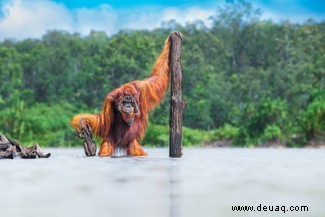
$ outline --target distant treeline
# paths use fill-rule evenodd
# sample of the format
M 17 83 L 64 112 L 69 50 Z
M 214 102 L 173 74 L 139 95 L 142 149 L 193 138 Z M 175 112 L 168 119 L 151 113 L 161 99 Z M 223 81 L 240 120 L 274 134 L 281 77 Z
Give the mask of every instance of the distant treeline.
M 40 39 L 29 39 L 18 41 L 9 39 L 0 43 L 0 132 L 24 143 L 38 142 L 42 145 L 53 146 L 69 146 L 81 144 L 69 126 L 70 117 L 79 112 L 98 112 L 107 93 L 125 83 L 132 80 L 145 78 L 149 75 L 155 60 L 161 50 L 165 39 L 171 31 L 181 31 L 184 35 L 182 53 L 183 75 L 183 94 L 187 105 L 184 117 L 184 145 L 192 145 L 215 140 L 230 140 L 233 145 L 244 146 L 261 145 L 271 142 L 282 142 L 290 146 L 303 146 L 309 141 L 325 141 L 325 22 L 316 22 L 311 19 L 302 24 L 297 24 L 286 21 L 279 23 L 259 20 L 260 12 L 247 2 L 239 1 L 219 8 L 212 20 L 212 26 L 208 28 L 200 21 L 184 25 L 171 21 L 152 31 L 122 31 L 110 37 L 103 32 L 92 31 L 87 37 L 56 30 L 49 32 Z M 158 146 L 168 145 L 169 95 L 152 115 L 148 133 L 143 144 Z

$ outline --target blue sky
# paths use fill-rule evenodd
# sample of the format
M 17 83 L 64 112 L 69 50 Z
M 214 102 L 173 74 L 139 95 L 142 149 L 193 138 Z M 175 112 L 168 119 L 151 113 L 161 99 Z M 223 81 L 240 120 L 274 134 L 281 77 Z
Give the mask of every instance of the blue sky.
M 82 7 L 86 5 L 89 7 L 93 7 L 97 5 L 104 4 L 108 4 L 115 8 L 120 9 L 126 8 L 143 7 L 147 6 L 166 7 L 177 7 L 181 6 L 202 5 L 211 4 L 216 2 L 220 2 L 222 1 L 200 0 L 172 0 L 174 1 L 159 0 L 153 1 L 155 0 L 143 0 L 139 1 L 133 0 L 128 0 L 120 1 L 116 0 L 112 1 L 98 0 L 93 0 L 89 1 L 85 0 L 55 0 L 58 2 L 62 2 L 70 8 L 75 8 Z
M 57 29 L 72 32 L 78 32 L 82 35 L 88 35 L 91 30 L 104 31 L 109 35 L 115 34 L 122 29 L 152 29 L 160 27 L 162 22 L 174 19 L 181 24 L 185 24 L 200 19 L 208 26 L 211 24 L 208 17 L 216 15 L 217 8 L 221 5 L 225 3 L 225 0 L 175 0 L 171 1 L 157 0 L 126 0 L 122 1 L 114 0 L 112 1 L 106 0 L 0 0 L 0 40 L 7 38 L 13 38 L 19 40 L 27 38 L 41 38 L 48 30 Z M 325 20 L 325 0 L 251 0 L 254 6 L 263 9 L 262 19 L 270 19 L 276 22 L 288 19 L 293 22 L 297 22 L 301 23 L 310 18 L 320 21 Z
M 88 7 L 94 7 L 101 4 L 108 4 L 115 8 L 135 7 L 153 5 L 165 7 L 172 7 L 194 5 L 204 6 L 207 5 L 212 5 L 216 2 L 221 2 L 223 1 L 201 0 L 190 0 L 192 1 L 184 0 L 175 0 L 171 1 L 161 0 L 144 0 L 140 1 L 130 0 L 119 1 L 117 0 L 113 1 L 101 0 L 56 0 L 56 2 L 60 2 L 64 3 L 67 7 L 71 8 Z M 296 7 L 300 7 L 308 9 L 311 11 L 320 12 L 324 12 L 325 4 L 323 0 L 297 0 L 293 1 L 287 0 L 256 0 L 252 2 L 258 3 L 266 7 L 281 9 L 285 9 L 283 7 L 293 6 Z

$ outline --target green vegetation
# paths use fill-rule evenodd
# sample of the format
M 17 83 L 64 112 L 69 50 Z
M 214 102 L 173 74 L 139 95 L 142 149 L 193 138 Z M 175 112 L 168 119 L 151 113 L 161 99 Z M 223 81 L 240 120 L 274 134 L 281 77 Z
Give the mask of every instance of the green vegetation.
M 115 35 L 108 37 L 104 32 L 93 32 L 86 37 L 61 31 L 50 31 L 40 39 L 27 39 L 23 41 L 7 40 L 0 43 L 0 132 L 25 144 L 36 142 L 44 146 L 72 146 L 81 144 L 74 132 L 69 126 L 69 119 L 79 112 L 98 112 L 107 93 L 113 89 L 131 80 L 142 79 L 148 76 L 156 58 L 161 50 L 164 40 L 171 31 L 177 30 L 184 34 L 183 45 L 183 93 L 187 106 L 184 118 L 183 143 L 187 146 L 196 145 L 216 140 L 230 140 L 236 146 L 258 146 L 268 142 L 282 141 L 290 146 L 303 146 L 309 141 L 325 141 L 325 22 L 316 22 L 311 19 L 302 24 L 297 24 L 286 21 L 277 23 L 259 20 L 261 12 L 245 1 L 235 1 L 235 3 L 225 3 L 212 19 L 213 24 L 209 29 L 200 21 L 183 26 L 171 20 L 161 28 L 150 31 L 122 31 Z M 169 119 L 169 93 L 166 98 L 151 116 L 148 132 L 143 142 L 144 145 L 165 146 L 169 143 L 168 127 Z

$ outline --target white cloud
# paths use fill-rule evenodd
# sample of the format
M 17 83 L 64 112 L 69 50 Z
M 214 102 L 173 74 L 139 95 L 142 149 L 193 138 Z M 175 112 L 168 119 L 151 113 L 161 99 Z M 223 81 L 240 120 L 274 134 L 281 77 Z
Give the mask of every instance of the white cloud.
M 206 26 L 210 26 L 211 22 L 209 19 L 210 16 L 214 15 L 215 10 L 211 9 L 205 9 L 198 7 L 192 7 L 180 9 L 175 7 L 172 7 L 157 11 L 157 9 L 146 10 L 146 12 L 141 12 L 145 9 L 138 9 L 137 11 L 130 14 L 122 25 L 123 28 L 132 29 L 141 29 L 145 28 L 148 29 L 152 29 L 157 28 L 161 26 L 162 22 L 166 21 L 175 20 L 181 24 L 185 24 L 189 22 L 192 22 L 196 20 L 202 20 Z
M 324 19 L 324 14 L 319 14 L 311 12 L 305 11 L 307 12 L 299 12 L 293 13 L 295 12 L 288 13 L 273 12 L 275 11 L 268 9 L 264 9 L 264 12 L 261 17 L 262 20 L 271 20 L 274 22 L 280 22 L 285 20 L 289 20 L 292 22 L 298 23 L 302 23 L 306 22 L 309 18 L 311 18 L 317 21 L 325 20 Z
M 209 17 L 213 16 L 215 13 L 215 9 L 203 9 L 199 7 L 191 7 L 184 10 L 182 10 L 174 8 L 169 8 L 163 11 L 162 18 L 162 20 L 166 21 L 173 19 L 177 20 L 179 23 L 184 24 L 188 22 L 192 22 L 196 20 L 201 20 L 206 24 L 204 25 L 210 26 L 210 22 Z
M 89 9 L 90 8 L 82 8 L 76 9 L 74 14 L 75 18 L 75 22 L 73 27 L 74 31 L 81 33 L 83 35 L 87 35 L 92 30 L 101 30 L 105 31 L 109 34 L 111 34 L 115 32 L 118 27 L 117 23 L 118 19 L 118 16 L 109 5 L 101 5 L 97 7 Z
M 0 16 L 0 40 L 7 38 L 14 38 L 19 40 L 31 37 L 32 38 L 40 38 L 49 30 L 57 29 L 60 30 L 65 30 L 71 32 L 78 32 L 85 36 L 92 30 L 101 30 L 106 32 L 109 34 L 116 32 L 117 14 L 107 5 L 101 5 L 97 7 L 89 9 L 87 8 L 81 8 L 70 10 L 63 4 L 50 1 L 34 0 L 11 0 L 2 4 L 1 13 L 2 11 L 2 19 Z
M 39 37 L 45 33 L 47 29 L 61 29 L 66 30 L 70 29 L 73 21 L 70 15 L 68 10 L 63 5 L 55 3 L 48 1 L 29 1 L 13 0 L 3 4 L 1 9 L 3 16 L 0 20 L 0 39 L 7 38 L 13 38 L 22 39 L 26 37 Z
M 0 41 L 6 38 L 13 38 L 20 40 L 27 38 L 40 38 L 49 30 L 57 29 L 72 32 L 78 32 L 82 35 L 88 35 L 91 30 L 101 31 L 105 31 L 107 35 L 112 35 L 122 29 L 152 29 L 160 27 L 163 21 L 175 20 L 182 25 L 197 20 L 202 20 L 207 27 L 211 25 L 209 18 L 215 14 L 218 3 L 208 8 L 204 8 L 196 6 L 179 8 L 175 7 L 164 8 L 156 7 L 142 7 L 117 10 L 106 4 L 91 8 L 84 8 L 68 9 L 64 4 L 52 1 L 36 0 L 0 0 L 2 4 L 0 3 L 0 23 Z M 295 22 L 303 22 L 309 17 L 313 17 L 317 20 L 322 20 L 321 14 L 318 16 L 308 11 L 301 10 L 303 13 L 294 13 L 293 11 L 285 13 L 276 12 L 257 4 L 253 4 L 265 10 L 262 19 L 271 19 L 276 22 L 286 19 L 292 20 Z
M 143 10 L 139 9 L 135 11 L 131 11 L 130 13 L 126 12 L 121 13 L 124 14 L 121 16 L 123 20 L 120 27 L 122 29 L 153 29 L 159 27 L 161 23 L 161 17 L 159 17 L 159 14 L 155 11 Z
M 142 8 L 135 8 L 132 10 L 119 11 L 114 9 L 108 5 L 103 5 L 93 8 L 79 8 L 70 10 L 63 4 L 51 1 L 35 0 L 8 0 L 0 6 L 1 12 L 3 16 L 0 19 L 0 40 L 7 38 L 13 38 L 20 40 L 27 38 L 40 38 L 49 30 L 57 29 L 72 32 L 78 32 L 82 35 L 88 35 L 91 30 L 104 31 L 109 35 L 116 33 L 121 29 L 152 29 L 160 27 L 162 22 L 173 19 L 182 24 L 199 19 L 204 21 L 206 25 L 209 25 L 209 17 L 214 14 L 214 9 L 205 9 L 198 7 L 190 7 L 181 9 L 175 8 L 168 8 L 164 9 L 158 8 L 152 8 L 148 9 Z

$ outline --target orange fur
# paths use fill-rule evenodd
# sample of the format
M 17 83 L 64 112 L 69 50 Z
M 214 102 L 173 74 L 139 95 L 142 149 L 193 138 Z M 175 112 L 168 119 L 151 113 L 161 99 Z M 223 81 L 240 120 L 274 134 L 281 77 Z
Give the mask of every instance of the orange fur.
M 113 152 L 113 148 L 112 144 L 104 140 L 101 145 L 99 153 L 99 156 L 111 156 Z
M 147 156 L 148 154 L 143 150 L 141 146 L 137 140 L 133 140 L 130 144 L 128 148 L 127 149 L 128 155 L 133 156 Z
M 94 114 L 79 114 L 72 118 L 72 119 L 70 123 L 72 127 L 76 129 L 78 133 L 80 133 L 81 121 L 83 120 L 91 126 L 93 132 L 95 132 L 95 133 L 99 131 L 99 124 L 100 120 L 98 115 Z
M 165 41 L 163 49 L 154 66 L 152 72 L 149 77 L 141 81 L 139 80 L 133 81 L 123 85 L 119 88 L 115 89 L 108 94 L 103 104 L 102 111 L 98 114 L 77 114 L 71 121 L 71 126 L 76 129 L 79 134 L 80 132 L 80 123 L 82 119 L 87 122 L 96 136 L 103 139 L 100 150 L 99 155 L 104 156 L 111 155 L 116 147 L 126 147 L 128 151 L 128 155 L 135 156 L 144 156 L 148 154 L 143 150 L 138 141 L 142 139 L 145 134 L 147 128 L 148 114 L 149 111 L 162 100 L 168 88 L 169 78 L 169 63 L 170 43 L 169 36 Z M 120 113 L 116 112 L 116 107 L 126 94 L 134 96 L 139 106 L 140 113 L 135 115 L 135 120 L 133 125 L 128 128 L 124 126 L 119 117 Z

